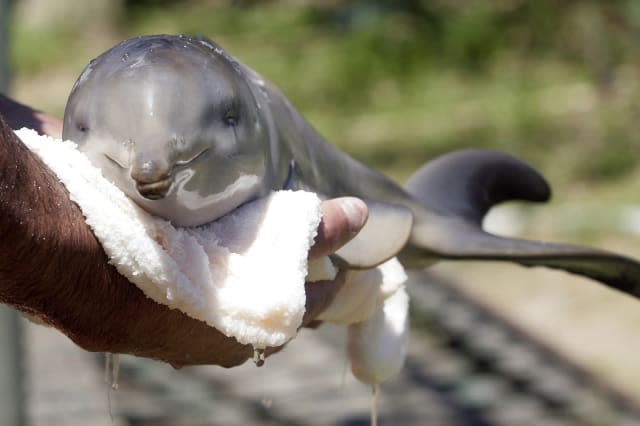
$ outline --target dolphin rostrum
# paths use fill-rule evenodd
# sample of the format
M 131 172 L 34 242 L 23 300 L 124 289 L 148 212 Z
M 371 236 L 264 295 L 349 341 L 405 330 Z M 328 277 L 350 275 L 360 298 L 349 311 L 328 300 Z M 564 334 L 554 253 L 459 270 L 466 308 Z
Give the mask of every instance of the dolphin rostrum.
M 368 204 L 370 215 L 366 226 L 355 239 L 337 252 L 334 258 L 344 266 L 366 269 L 398 254 L 408 265 L 423 266 L 442 259 L 508 260 L 527 266 L 546 266 L 584 275 L 631 294 L 640 292 L 640 263 L 627 257 L 596 249 L 500 237 L 483 231 L 481 222 L 488 209 L 505 200 L 547 201 L 551 190 L 542 176 L 523 162 L 500 152 L 480 150 L 460 150 L 430 161 L 412 176 L 405 188 L 334 148 L 310 125 L 277 88 L 207 38 L 161 35 L 139 37 L 122 42 L 90 62 L 75 83 L 65 110 L 63 138 L 75 141 L 104 174 L 142 207 L 180 226 L 195 226 L 212 221 L 245 202 L 274 190 L 286 188 L 312 190 L 323 197 L 358 196 Z

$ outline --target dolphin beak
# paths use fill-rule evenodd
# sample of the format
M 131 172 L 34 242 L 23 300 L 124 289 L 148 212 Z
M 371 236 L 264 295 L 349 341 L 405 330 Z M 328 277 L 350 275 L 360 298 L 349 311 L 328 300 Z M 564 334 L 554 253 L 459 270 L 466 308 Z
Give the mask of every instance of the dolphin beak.
M 155 182 L 147 183 L 136 182 L 136 188 L 139 194 L 145 198 L 152 200 L 158 200 L 164 198 L 168 192 L 173 182 L 171 178 L 167 178 Z

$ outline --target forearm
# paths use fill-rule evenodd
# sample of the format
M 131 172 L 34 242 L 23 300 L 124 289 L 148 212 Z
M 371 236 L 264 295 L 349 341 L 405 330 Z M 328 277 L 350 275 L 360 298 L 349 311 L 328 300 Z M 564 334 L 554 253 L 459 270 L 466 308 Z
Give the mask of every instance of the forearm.
M 78 207 L 68 199 L 66 190 L 51 173 L 15 136 L 0 118 L 0 253 L 0 301 L 37 317 L 62 331 L 87 350 L 132 353 L 138 355 L 163 358 L 176 364 L 191 351 L 194 362 L 217 363 L 231 365 L 244 361 L 250 354 L 249 348 L 242 347 L 201 322 L 185 318 L 183 314 L 152 302 L 108 264 L 104 252 L 86 224 Z M 191 348 L 195 335 L 206 336 L 207 348 Z M 146 322 L 153 318 L 155 333 L 149 334 Z M 166 340 L 167 335 L 184 336 L 184 341 Z M 152 348 L 153 353 L 149 353 L 146 348 Z
M 100 303 L 99 296 L 103 294 L 113 297 L 125 297 L 123 289 L 116 290 L 119 279 L 113 276 L 105 262 L 99 246 L 86 226 L 78 208 L 68 200 L 65 190 L 57 180 L 23 144 L 19 141 L 8 127 L 0 123 L 0 231 L 0 301 L 37 316 L 44 321 L 68 332 L 72 336 L 84 334 L 83 328 L 87 322 L 85 316 Z M 65 311 L 70 299 L 78 309 L 73 312 Z M 96 300 L 87 300 L 90 295 Z M 106 285 L 107 281 L 116 285 Z

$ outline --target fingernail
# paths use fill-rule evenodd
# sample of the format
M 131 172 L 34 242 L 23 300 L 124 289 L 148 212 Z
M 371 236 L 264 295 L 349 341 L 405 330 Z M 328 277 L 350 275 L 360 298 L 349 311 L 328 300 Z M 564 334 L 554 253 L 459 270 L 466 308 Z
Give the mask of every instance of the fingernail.
M 347 197 L 340 200 L 340 206 L 348 220 L 349 230 L 353 233 L 357 233 L 363 227 L 367 220 L 368 216 L 368 212 L 367 205 L 360 199 L 351 197 Z

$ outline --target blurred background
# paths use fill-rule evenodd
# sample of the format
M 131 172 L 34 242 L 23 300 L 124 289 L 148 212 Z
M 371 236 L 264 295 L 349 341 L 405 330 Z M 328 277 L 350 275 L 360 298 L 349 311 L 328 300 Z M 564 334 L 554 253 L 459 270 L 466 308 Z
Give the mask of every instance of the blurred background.
M 0 19 L 7 27 L 9 94 L 21 102 L 61 117 L 71 86 L 88 61 L 124 38 L 153 33 L 203 34 L 215 40 L 236 57 L 277 84 L 322 134 L 350 155 L 402 182 L 427 159 L 454 149 L 470 147 L 495 148 L 522 158 L 543 172 L 554 188 L 554 200 L 547 206 L 508 205 L 490 214 L 486 225 L 500 233 L 551 240 L 579 242 L 640 256 L 640 207 L 637 189 L 640 185 L 640 133 L 640 1 L 561 0 L 404 0 L 169 1 L 165 0 L 0 0 Z M 439 264 L 426 276 L 414 278 L 433 282 L 432 299 L 463 297 L 467 313 L 480 306 L 488 310 L 497 330 L 509 330 L 554 357 L 564 368 L 597 387 L 608 401 L 623 399 L 633 406 L 640 397 L 640 336 L 640 303 L 591 282 L 562 273 L 500 264 L 470 264 Z M 417 358 L 409 382 L 396 383 L 396 398 L 407 385 L 425 389 L 415 395 L 434 395 L 432 410 L 398 420 L 393 400 L 382 400 L 383 424 L 624 424 L 613 413 L 627 412 L 615 404 L 607 410 L 593 403 L 587 417 L 560 415 L 567 406 L 534 394 L 532 401 L 555 415 L 543 421 L 535 417 L 500 423 L 486 397 L 503 398 L 491 386 L 469 387 L 476 374 L 507 374 L 487 365 L 487 357 L 472 361 L 473 369 L 460 369 L 459 384 L 448 387 L 434 379 L 419 381 L 414 374 L 434 374 L 417 359 L 431 348 L 444 347 L 468 361 L 469 345 L 450 335 L 460 331 L 460 320 L 449 330 L 438 306 L 427 301 L 417 308 L 416 334 L 430 343 L 428 348 L 414 345 Z M 123 424 L 235 424 L 231 419 L 218 422 L 188 415 L 192 402 L 208 396 L 231 407 L 244 393 L 224 393 L 221 385 L 188 384 L 174 389 L 170 385 L 200 375 L 199 369 L 184 373 L 139 360 L 126 361 L 122 389 L 111 394 L 111 417 Z M 368 389 L 341 383 L 344 353 L 336 351 L 337 378 L 331 382 L 340 402 L 357 401 L 350 412 L 314 423 L 309 416 L 274 418 L 274 412 L 284 412 L 286 392 L 270 394 L 269 385 L 284 379 L 254 372 L 244 374 L 264 382 L 264 398 L 250 392 L 253 402 L 240 410 L 257 413 L 254 420 L 237 420 L 238 424 L 366 424 Z M 72 404 L 57 397 L 70 389 L 37 392 L 37 378 L 30 374 L 26 387 L 30 424 L 70 424 L 63 412 L 78 414 Z M 50 366 L 59 349 L 47 349 L 45 360 L 36 361 L 33 349 L 56 333 L 28 328 L 23 337 L 30 361 Z M 103 404 L 108 390 L 101 384 L 96 413 L 108 425 L 110 412 Z M 495 360 L 508 343 L 489 339 L 488 358 Z M 325 409 L 312 394 L 305 400 L 318 406 L 308 413 L 338 413 L 335 408 Z M 522 391 L 521 379 L 508 380 L 505 396 Z M 297 340 L 288 352 L 299 358 L 311 353 Z M 425 404 L 417 396 L 399 410 L 404 413 Z M 57 423 L 44 414 L 57 406 L 65 421 Z M 174 392 L 200 396 L 167 404 Z M 74 365 L 64 362 L 58 368 L 73 376 Z M 164 386 L 165 395 L 153 403 L 151 394 Z M 71 344 L 61 339 L 60 345 L 80 358 Z M 201 377 L 218 376 L 220 369 L 210 368 Z M 444 296 L 435 294 L 451 287 L 456 290 Z M 535 376 L 533 367 L 525 362 L 523 369 Z M 156 370 L 156 380 L 140 372 Z M 446 406 L 454 414 L 437 414 Z M 429 412 L 441 420 L 427 422 Z M 100 369 L 91 357 L 91 369 Z M 463 336 L 481 335 L 467 330 Z

